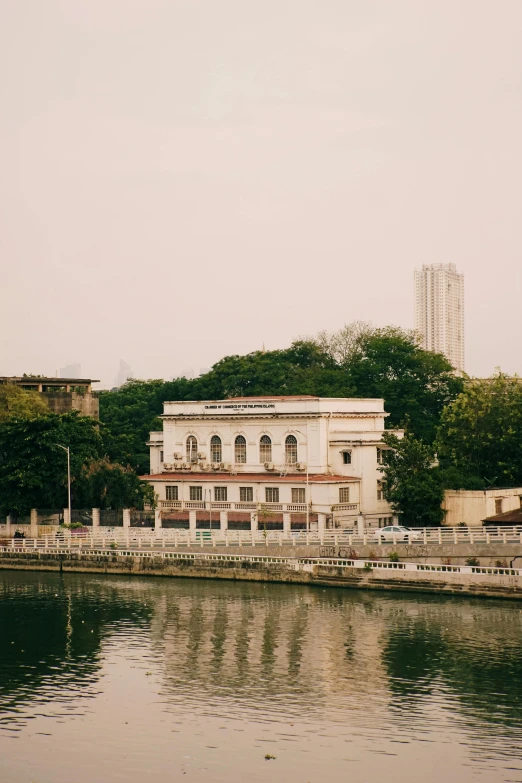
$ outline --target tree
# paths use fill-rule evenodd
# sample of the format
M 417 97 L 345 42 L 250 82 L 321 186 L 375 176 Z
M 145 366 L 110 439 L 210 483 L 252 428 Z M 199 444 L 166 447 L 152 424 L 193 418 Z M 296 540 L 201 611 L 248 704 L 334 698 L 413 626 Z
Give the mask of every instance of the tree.
M 313 337 L 307 339 L 314 343 L 322 352 L 328 355 L 339 365 L 344 365 L 350 362 L 351 360 L 359 351 L 362 339 L 371 336 L 376 330 L 370 323 L 361 321 L 356 321 L 346 324 L 339 330 L 331 332 L 323 330 Z
M 103 446 L 96 421 L 74 412 L 62 415 L 50 414 L 32 419 L 12 419 L 0 424 L 0 507 L 4 515 L 11 512 L 21 515 L 27 514 L 31 508 L 42 508 L 46 509 L 63 508 L 67 505 L 67 468 L 66 455 L 58 444 L 70 447 L 71 476 L 72 494 L 74 500 L 75 486 L 85 464 L 101 455 Z
M 79 506 L 89 508 L 111 509 L 134 508 L 143 509 L 145 503 L 153 507 L 156 503 L 153 487 L 139 478 L 133 470 L 111 462 L 107 458 L 95 460 L 85 465 L 79 478 L 76 494 Z
M 522 380 L 500 373 L 492 378 L 482 380 L 474 379 L 468 382 L 464 390 L 443 412 L 437 435 L 436 446 L 442 468 L 446 470 L 452 468 L 467 481 L 479 478 L 484 486 L 522 486 Z
M 429 447 L 410 435 L 406 435 L 402 440 L 391 433 L 384 435 L 384 441 L 390 448 L 386 453 L 386 464 L 382 467 L 384 496 L 400 519 L 401 524 L 412 527 L 429 527 L 441 525 L 444 514 L 441 505 L 444 496 L 444 492 L 438 471 L 434 467 L 434 454 Z
M 384 397 L 386 411 L 390 414 L 386 426 L 390 428 L 406 428 L 408 432 L 428 444 L 433 443 L 440 417 L 445 406 L 453 401 L 463 389 L 463 380 L 455 376 L 453 368 L 443 355 L 424 350 L 419 347 L 414 333 L 390 326 L 360 337 L 357 350 L 346 365 L 346 385 L 354 389 L 355 395 L 361 397 Z
M 31 419 L 50 412 L 46 401 L 37 391 L 25 390 L 14 384 L 8 383 L 0 385 L 0 423 L 12 418 Z

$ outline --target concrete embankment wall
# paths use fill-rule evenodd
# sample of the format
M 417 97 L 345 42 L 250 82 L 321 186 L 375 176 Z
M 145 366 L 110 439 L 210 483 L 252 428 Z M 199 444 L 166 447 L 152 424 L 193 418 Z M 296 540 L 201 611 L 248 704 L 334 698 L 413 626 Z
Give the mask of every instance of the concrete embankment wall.
M 493 567 L 498 566 L 499 562 L 505 562 L 507 567 L 522 568 L 522 545 L 518 543 L 505 544 L 501 543 L 479 544 L 429 544 L 425 545 L 391 544 L 355 545 L 351 547 L 344 545 L 300 545 L 238 546 L 199 546 L 191 544 L 190 547 L 168 547 L 178 552 L 188 551 L 206 553 L 252 555 L 258 556 L 307 558 L 311 557 L 383 560 L 388 560 L 391 553 L 396 552 L 402 562 L 410 562 L 432 564 L 440 564 L 465 565 L 468 558 L 475 557 L 481 566 Z
M 265 562 L 250 560 L 230 560 L 214 561 L 203 558 L 180 558 L 172 559 L 152 554 L 148 556 L 120 553 L 71 552 L 63 554 L 53 552 L 38 551 L 28 552 L 0 553 L 0 569 L 32 570 L 149 576 L 184 577 L 292 583 L 362 589 L 414 591 L 522 599 L 522 574 L 466 574 L 447 572 L 388 570 L 376 568 L 370 571 L 359 568 L 343 568 L 335 565 L 315 564 L 298 564 L 297 560 L 285 562 Z

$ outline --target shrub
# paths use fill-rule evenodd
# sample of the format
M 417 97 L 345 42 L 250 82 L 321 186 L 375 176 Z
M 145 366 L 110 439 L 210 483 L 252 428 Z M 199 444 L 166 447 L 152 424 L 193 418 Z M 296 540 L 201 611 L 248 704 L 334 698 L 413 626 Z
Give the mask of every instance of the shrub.
M 479 560 L 475 557 L 469 557 L 468 559 L 467 557 L 466 564 L 468 566 L 479 566 L 480 564 Z

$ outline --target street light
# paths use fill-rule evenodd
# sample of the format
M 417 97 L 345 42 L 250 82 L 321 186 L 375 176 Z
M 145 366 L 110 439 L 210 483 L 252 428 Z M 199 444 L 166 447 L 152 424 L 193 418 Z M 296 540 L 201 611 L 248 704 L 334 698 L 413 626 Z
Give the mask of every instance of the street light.
M 68 520 L 69 526 L 71 523 L 71 489 L 70 466 L 70 448 L 64 446 L 60 444 L 54 444 L 68 453 L 67 454 L 67 462 L 68 484 Z

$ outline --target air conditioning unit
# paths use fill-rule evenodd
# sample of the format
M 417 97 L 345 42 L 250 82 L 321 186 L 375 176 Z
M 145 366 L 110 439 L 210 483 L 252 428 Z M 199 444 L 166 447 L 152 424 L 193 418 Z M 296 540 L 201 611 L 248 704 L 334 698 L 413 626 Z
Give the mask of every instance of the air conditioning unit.
M 265 462 L 264 465 L 265 470 L 269 471 L 273 471 L 275 468 L 274 464 L 270 462 Z
M 296 470 L 301 471 L 305 471 L 306 469 L 306 464 L 304 463 L 296 463 Z
M 183 457 L 182 453 L 176 452 L 178 453 L 174 453 L 173 458 L 174 456 L 174 460 L 182 460 L 183 458 Z
M 229 463 L 222 463 L 221 465 L 222 469 L 226 471 L 230 471 L 232 467 L 233 466 Z
M 168 471 L 172 471 L 174 467 L 173 464 L 169 463 L 163 463 L 163 466 L 164 470 Z
M 200 462 L 200 466 L 201 470 L 205 471 L 209 471 L 211 469 L 211 465 L 208 463 L 204 462 Z
M 182 468 L 184 464 L 182 461 L 177 461 L 174 463 L 174 467 L 176 470 Z
M 211 469 L 215 471 L 222 469 L 222 467 L 223 463 L 219 463 L 215 462 L 216 463 L 211 463 Z
M 206 453 L 202 452 L 198 452 L 198 459 L 203 460 L 207 459 L 206 458 Z

